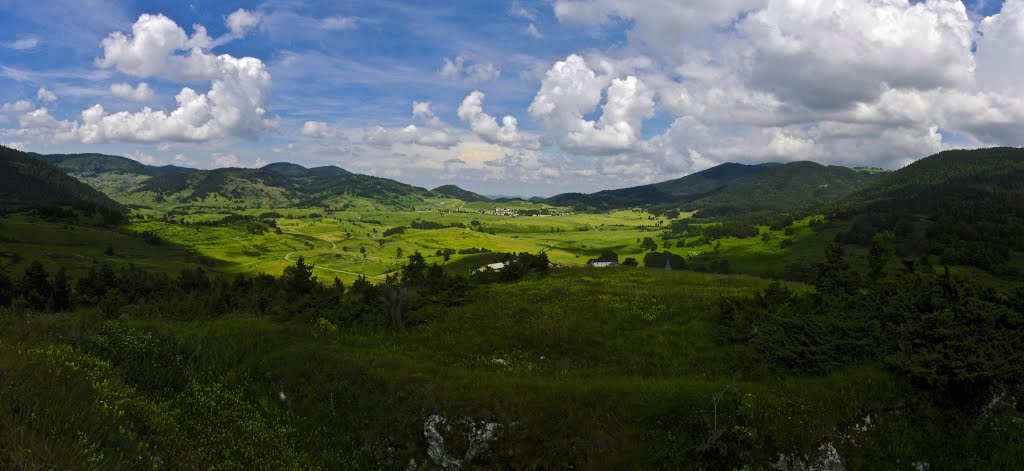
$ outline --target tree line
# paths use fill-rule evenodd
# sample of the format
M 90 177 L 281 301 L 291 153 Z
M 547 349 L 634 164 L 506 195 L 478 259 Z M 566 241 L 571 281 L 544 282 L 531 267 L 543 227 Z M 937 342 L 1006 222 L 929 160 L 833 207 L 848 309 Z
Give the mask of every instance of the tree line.
M 813 292 L 799 293 L 778 282 L 751 298 L 723 298 L 717 319 L 721 343 L 748 343 L 755 346 L 756 357 L 744 359 L 745 364 L 803 374 L 824 375 L 855 364 L 880 364 L 927 390 L 936 391 L 949 400 L 964 403 L 988 399 L 995 392 L 1006 391 L 1020 397 L 1024 367 L 1024 287 L 1006 294 L 951 274 L 948 267 L 938 270 L 926 258 L 894 260 L 893 235 L 885 231 L 874 236 L 869 253 L 869 269 L 863 273 L 851 268 L 839 243 L 831 244 L 824 262 L 817 266 Z

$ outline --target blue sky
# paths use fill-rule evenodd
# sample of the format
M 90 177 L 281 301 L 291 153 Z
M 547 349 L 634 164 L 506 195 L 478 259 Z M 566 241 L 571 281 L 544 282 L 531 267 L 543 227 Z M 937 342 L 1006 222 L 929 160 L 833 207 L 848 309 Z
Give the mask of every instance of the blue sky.
M 754 162 L 808 159 L 832 163 L 897 167 L 944 148 L 1021 144 L 1015 72 L 1024 70 L 1020 51 L 1024 8 L 1019 1 L 957 1 L 835 0 L 812 7 L 798 0 L 636 0 L 593 0 L 422 2 L 311 1 L 85 1 L 7 0 L 0 9 L 0 143 L 36 152 L 101 152 L 123 155 L 154 164 L 253 166 L 283 160 L 309 165 L 334 165 L 430 187 L 451 182 L 482 193 L 543 194 L 626 186 L 677 177 L 726 161 Z

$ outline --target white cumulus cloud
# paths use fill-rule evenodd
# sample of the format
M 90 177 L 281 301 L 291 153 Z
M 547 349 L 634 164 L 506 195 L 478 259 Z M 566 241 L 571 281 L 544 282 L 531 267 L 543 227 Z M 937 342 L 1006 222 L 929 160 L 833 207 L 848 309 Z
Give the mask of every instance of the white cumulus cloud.
M 100 67 L 112 67 L 128 75 L 139 77 L 152 77 L 181 82 L 210 82 L 210 90 L 202 94 L 190 87 L 183 88 L 175 97 L 177 108 L 167 111 L 146 107 L 137 112 L 124 111 L 110 114 L 99 104 L 81 112 L 81 123 L 76 123 L 75 135 L 83 142 L 96 143 L 114 140 L 147 142 L 168 140 L 201 141 L 226 137 L 254 137 L 273 124 L 268 119 L 266 109 L 270 93 L 271 79 L 263 61 L 250 57 L 237 58 L 226 54 L 214 55 L 207 50 L 214 44 L 201 25 L 195 25 L 192 37 L 166 16 L 143 14 L 134 24 L 130 35 L 119 32 L 111 33 L 102 43 L 104 55 L 96 61 Z M 139 95 L 139 88 L 134 88 L 135 95 Z
M 587 154 L 605 154 L 629 150 L 640 140 L 644 121 L 654 114 L 654 93 L 636 76 L 617 78 L 599 75 L 589 67 L 581 56 L 571 54 L 566 60 L 555 63 L 547 73 L 538 92 L 529 108 L 530 113 L 552 131 L 562 148 L 569 151 Z M 593 112 L 601 102 L 605 92 L 607 97 L 601 109 L 601 117 L 595 122 L 584 117 Z
M 460 141 L 454 130 L 445 124 L 431 111 L 429 102 L 413 102 L 413 119 L 420 124 L 412 124 L 399 128 L 387 128 L 380 126 L 374 126 L 365 130 L 363 134 L 363 142 L 379 147 L 388 147 L 397 144 L 409 144 L 429 147 L 439 149 L 449 149 L 459 144 Z
M 57 101 L 57 95 L 45 87 L 40 87 L 37 92 L 36 96 L 39 101 L 47 103 L 53 103 Z
M 110 90 L 114 96 L 127 100 L 139 102 L 148 102 L 152 100 L 154 96 L 154 91 L 150 88 L 146 82 L 142 82 L 134 87 L 128 83 L 119 83 L 111 85 Z
M 502 119 L 502 123 L 499 127 L 496 119 L 483 111 L 484 92 L 474 91 L 463 100 L 458 109 L 458 117 L 469 124 L 472 131 L 489 143 L 505 145 L 514 145 L 520 142 L 521 138 L 518 129 L 518 123 L 515 117 L 508 115 Z
M 456 56 L 454 59 L 444 58 L 442 68 L 440 72 L 441 76 L 453 80 L 467 80 L 474 83 L 490 82 L 499 78 L 501 73 L 501 69 L 492 63 L 481 63 L 468 60 L 463 56 Z
M 261 15 L 241 8 L 232 13 L 225 19 L 225 23 L 228 27 L 232 34 L 239 36 L 244 35 L 253 28 L 258 25 L 261 19 Z
M 305 137 L 321 139 L 328 136 L 329 130 L 327 123 L 320 121 L 306 121 L 301 129 L 300 134 Z
M 20 100 L 10 103 L 5 103 L 2 105 L 0 105 L 0 112 L 9 113 L 22 113 L 30 110 L 33 108 L 33 104 L 27 100 Z

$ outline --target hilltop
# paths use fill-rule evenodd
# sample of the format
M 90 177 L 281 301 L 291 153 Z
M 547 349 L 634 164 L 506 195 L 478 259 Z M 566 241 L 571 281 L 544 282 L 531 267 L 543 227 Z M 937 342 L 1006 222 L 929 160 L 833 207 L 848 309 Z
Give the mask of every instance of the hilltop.
M 700 211 L 701 216 L 726 216 L 742 214 L 776 212 L 804 212 L 820 208 L 851 192 L 862 188 L 878 178 L 881 174 L 858 171 L 840 166 L 827 166 L 807 161 L 798 161 L 784 164 L 765 166 L 761 170 L 736 179 L 709 192 L 684 199 L 677 203 L 687 210 Z
M 297 164 L 285 162 L 280 162 L 267 165 L 261 168 L 261 170 L 275 173 L 289 177 L 299 178 L 322 177 L 331 177 L 341 175 L 351 174 L 351 172 L 336 166 L 327 166 L 307 168 Z
M 160 166 L 153 166 L 144 164 L 135 160 L 119 156 L 92 153 L 74 154 L 51 154 L 47 155 L 35 153 L 28 153 L 29 156 L 45 161 L 70 174 L 76 174 L 95 175 L 107 173 L 135 174 L 149 176 L 158 176 L 170 174 L 191 172 L 196 169 L 170 165 Z
M 603 210 L 641 206 L 692 211 L 699 211 L 702 216 L 727 216 L 775 211 L 807 210 L 830 202 L 840 196 L 863 187 L 884 173 L 861 171 L 839 166 L 827 166 L 807 161 L 781 164 L 775 163 L 752 165 L 727 163 L 680 178 L 659 183 L 615 190 L 607 190 L 591 194 L 569 193 L 548 198 L 545 202 L 552 205 L 581 207 Z
M 553 196 L 545 200 L 549 205 L 591 207 L 597 209 L 607 209 L 660 204 L 682 201 L 691 196 L 706 193 L 726 185 L 742 177 L 759 173 L 767 169 L 769 165 L 749 165 L 734 163 L 726 163 L 676 179 L 654 184 L 611 190 L 605 190 L 590 194 L 576 193 L 567 193 Z
M 430 190 L 434 193 L 446 197 L 453 198 L 468 202 L 475 202 L 490 201 L 491 199 L 482 195 L 463 189 L 455 185 L 444 185 Z

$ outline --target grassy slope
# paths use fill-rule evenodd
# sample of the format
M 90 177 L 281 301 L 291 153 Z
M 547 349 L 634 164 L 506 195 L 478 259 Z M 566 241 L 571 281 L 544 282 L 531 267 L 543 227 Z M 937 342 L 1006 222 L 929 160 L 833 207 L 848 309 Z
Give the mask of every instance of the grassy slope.
M 482 288 L 467 306 L 419 313 L 418 318 L 430 321 L 404 332 L 324 333 L 308 327 L 251 319 L 226 319 L 195 323 L 129 322 L 132 326 L 171 340 L 199 384 L 216 384 L 249 398 L 258 410 L 257 425 L 280 421 L 280 453 L 300 457 L 305 466 L 335 468 L 382 459 L 396 469 L 426 457 L 423 422 L 430 413 L 503 423 L 506 432 L 491 454 L 475 463 L 486 468 L 672 468 L 715 465 L 716 449 L 700 450 L 711 432 L 712 400 L 722 390 L 717 419 L 720 429 L 742 428 L 749 442 L 722 445 L 746 447 L 749 463 L 765 464 L 785 450 L 813 450 L 823 441 L 835 441 L 841 453 L 854 455 L 855 444 L 841 441 L 856 420 L 897 400 L 907 387 L 870 367 L 829 377 L 780 379 L 741 367 L 746 347 L 719 347 L 713 342 L 710 317 L 719 296 L 749 293 L 767 283 L 757 279 L 626 269 L 557 271 L 546 278 Z M 130 432 L 152 428 L 153 414 L 130 414 L 114 418 L 73 415 L 71 422 L 86 432 L 82 440 L 63 427 L 46 442 L 52 450 L 50 465 L 70 466 L 89 442 L 115 443 L 119 427 Z M 44 317 L 33 323 L 0 321 L 0 336 L 43 346 L 61 337 L 86 346 L 99 327 L 94 323 Z M 34 376 L 22 388 L 0 387 L 0 420 L 13 420 L 9 404 L 43 393 L 63 407 L 86 406 L 110 393 L 93 383 L 71 396 L 47 378 Z M 179 396 L 162 406 L 163 431 L 197 428 L 200 437 L 211 428 L 239 426 L 217 414 L 199 416 L 187 424 L 176 411 L 190 404 Z M 35 440 L 61 416 L 44 415 L 43 419 L 0 431 L 0 444 L 10 444 L 16 432 Z M 0 354 L 0 373 L 21 378 L 32 373 L 14 371 L 27 348 Z M 854 469 L 891 459 L 893 450 L 881 450 L 847 463 Z M 109 383 L 133 386 L 128 364 L 112 364 Z M 236 443 L 220 434 L 213 444 L 224 448 L 252 446 L 252 441 Z M 141 444 L 173 442 L 156 433 L 140 439 Z M 13 448 L 0 446 L 0 463 L 12 462 Z M 157 402 L 150 393 L 129 404 Z M 374 450 L 370 457 L 354 448 Z
M 83 273 L 96 261 L 106 261 L 117 264 L 132 263 L 141 267 L 174 273 L 200 262 L 217 264 L 211 260 L 207 260 L 180 247 L 168 244 L 157 246 L 150 245 L 130 232 L 100 227 L 79 226 L 45 222 L 35 218 L 19 217 L 0 218 L 0 254 L 5 254 L 0 260 L 0 268 L 18 277 L 27 264 L 34 260 L 42 262 L 51 273 L 64 266 L 73 277 Z M 107 247 L 114 248 L 114 256 L 103 255 Z M 17 254 L 18 261 L 6 254 Z

